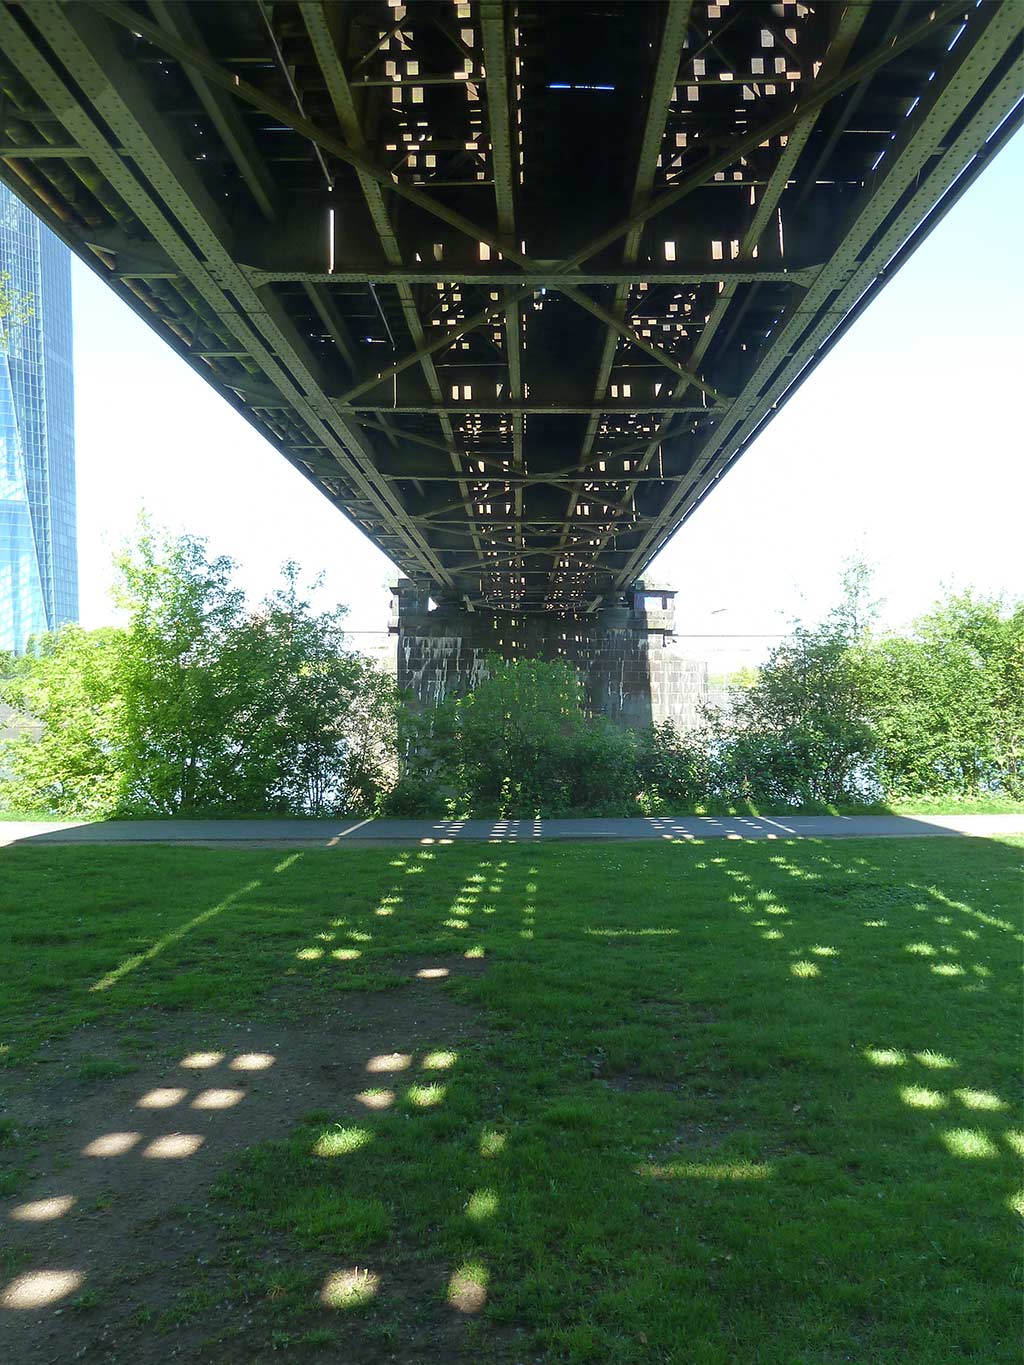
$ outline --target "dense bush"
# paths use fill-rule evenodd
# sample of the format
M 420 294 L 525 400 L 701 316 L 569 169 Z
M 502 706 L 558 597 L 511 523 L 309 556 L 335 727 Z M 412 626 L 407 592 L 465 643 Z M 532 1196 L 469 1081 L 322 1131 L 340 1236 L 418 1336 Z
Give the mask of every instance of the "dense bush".
M 874 763 L 876 742 L 869 714 L 870 705 L 865 670 L 857 645 L 863 639 L 871 613 L 865 575 L 859 568 L 847 576 L 843 601 L 817 628 L 796 627 L 790 638 L 774 649 L 753 684 L 736 691 L 728 713 L 709 716 L 706 738 L 710 759 L 710 790 L 720 797 L 782 807 L 862 801 L 878 794 Z
M 396 815 L 425 814 L 424 806 L 440 794 L 445 813 L 454 816 L 477 815 L 516 818 L 577 813 L 618 814 L 632 809 L 636 772 L 633 737 L 602 720 L 586 719 L 582 684 L 573 669 L 563 663 L 524 659 L 510 662 L 493 656 L 487 661 L 484 680 L 467 696 L 451 698 L 425 713 L 406 715 L 400 723 L 403 776 L 384 803 L 385 812 Z
M 881 787 L 895 798 L 918 795 L 969 797 L 996 792 L 1024 800 L 1024 601 L 1008 606 L 999 600 L 965 593 L 952 596 L 918 621 L 911 636 L 884 638 L 862 649 L 862 664 L 866 679 L 867 709 L 876 739 L 876 761 Z
M 638 800 L 645 814 L 669 813 L 673 810 L 692 808 L 708 798 L 710 779 L 710 757 L 704 735 L 683 733 L 669 720 L 648 727 L 638 735 L 636 745 Z

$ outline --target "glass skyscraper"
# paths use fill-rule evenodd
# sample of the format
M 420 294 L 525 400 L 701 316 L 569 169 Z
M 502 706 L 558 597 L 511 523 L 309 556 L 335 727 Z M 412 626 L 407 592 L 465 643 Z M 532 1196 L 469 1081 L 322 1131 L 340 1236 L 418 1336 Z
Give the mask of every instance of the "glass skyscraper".
M 4 185 L 0 185 L 0 278 L 16 299 L 27 300 L 26 316 L 9 327 L 6 345 L 0 345 L 0 651 L 23 652 L 31 636 L 78 619 L 78 600 L 70 252 Z

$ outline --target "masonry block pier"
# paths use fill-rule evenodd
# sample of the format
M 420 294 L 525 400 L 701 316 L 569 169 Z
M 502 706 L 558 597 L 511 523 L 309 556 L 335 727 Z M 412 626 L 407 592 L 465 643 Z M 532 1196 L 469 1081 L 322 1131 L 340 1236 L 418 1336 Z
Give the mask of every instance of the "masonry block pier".
M 432 607 L 427 586 L 402 578 L 394 590 L 390 631 L 397 637 L 397 684 L 411 693 L 415 705 L 427 708 L 448 696 L 469 691 L 484 675 L 486 657 L 492 653 L 509 659 L 525 657 L 566 661 L 579 671 L 586 687 L 588 710 L 633 729 L 668 719 L 687 729 L 699 721 L 699 707 L 708 700 L 707 664 L 682 655 L 675 634 L 674 590 L 635 585 L 620 604 L 588 615 L 475 613 L 448 603 Z

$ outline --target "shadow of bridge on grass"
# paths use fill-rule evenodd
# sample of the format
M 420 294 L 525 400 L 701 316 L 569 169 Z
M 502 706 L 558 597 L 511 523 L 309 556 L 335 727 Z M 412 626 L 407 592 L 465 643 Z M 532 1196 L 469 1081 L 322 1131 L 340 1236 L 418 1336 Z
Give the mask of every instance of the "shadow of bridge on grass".
M 310 987 L 319 1001 L 350 1000 L 369 1025 L 359 1058 L 314 1119 L 294 1104 L 280 1131 L 261 1127 L 240 1051 L 194 1049 L 79 1148 L 80 1164 L 130 1171 L 143 1203 L 154 1171 L 213 1157 L 212 1126 L 246 1120 L 218 1161 L 226 1181 L 217 1205 L 242 1218 L 254 1266 L 272 1245 L 283 1266 L 274 1284 L 219 1310 L 268 1334 L 286 1310 L 301 1328 L 333 1331 L 341 1309 L 353 1361 L 395 1320 L 410 1341 L 438 1311 L 480 1320 L 502 1359 L 502 1323 L 519 1322 L 543 1351 L 585 1347 L 610 1360 L 623 1336 L 664 1354 L 684 1339 L 720 1353 L 770 1343 L 780 1357 L 814 1353 L 816 1341 L 925 1362 L 947 1347 L 1003 1359 L 990 1334 L 1016 1310 L 998 1282 L 1024 1195 L 1013 1167 L 1024 1146 L 1010 1109 L 1016 1066 L 1019 850 L 982 840 L 946 843 L 679 840 L 678 822 L 651 822 L 654 842 L 489 848 L 465 844 L 354 851 L 343 862 L 303 852 L 277 865 L 289 877 L 256 879 L 92 980 L 107 1000 L 174 965 L 196 931 L 218 936 L 210 951 L 230 952 L 233 935 L 258 935 L 280 905 L 290 916 L 265 942 L 276 973 Z M 102 1284 L 83 1249 L 76 1261 L 70 1254 L 21 1267 L 0 1286 L 0 1317 L 41 1320 Z M 455 1042 L 422 1025 L 387 1035 L 373 1024 L 373 1003 L 407 984 L 479 1007 L 477 1022 Z M 8 1211 L 11 1228 L 37 1230 L 83 1214 L 68 1178 L 28 1192 Z M 408 1246 L 419 1246 L 433 1268 L 425 1284 Z M 272 1017 L 254 1055 L 274 1057 Z M 450 1359 L 470 1358 L 475 1347 L 450 1337 Z M 95 1227 L 83 1221 L 78 1247 L 95 1245 Z M 73 1320 L 48 1318 L 57 1342 Z M 254 1079 L 277 1079 L 280 1057 Z

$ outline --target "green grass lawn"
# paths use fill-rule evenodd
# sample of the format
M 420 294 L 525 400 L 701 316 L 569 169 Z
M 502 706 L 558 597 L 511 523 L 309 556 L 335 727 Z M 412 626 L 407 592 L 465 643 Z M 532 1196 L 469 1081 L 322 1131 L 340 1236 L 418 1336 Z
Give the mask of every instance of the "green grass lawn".
M 160 1313 L 133 1302 L 143 1289 L 126 1281 L 105 1298 L 101 1278 L 75 1301 L 67 1322 L 116 1317 L 134 1359 L 161 1359 L 160 1334 L 188 1330 L 186 1360 L 415 1360 L 416 1315 L 472 1319 L 446 1358 L 486 1361 L 705 1362 L 1007 1362 L 1019 1360 L 1020 1285 L 1015 1226 L 1024 1207 L 1019 1101 L 1022 839 L 504 846 L 294 852 L 20 846 L 0 851 L 0 1012 L 5 1079 L 17 1098 L 47 1080 L 46 1050 L 69 1045 L 86 1024 L 117 1030 L 129 1046 L 167 1021 L 265 1019 L 273 1010 L 315 1034 L 341 1002 L 424 990 L 405 960 L 465 961 L 483 970 L 432 984 L 470 1009 L 466 1041 L 419 1072 L 384 1077 L 389 1107 L 296 1113 L 291 1131 L 233 1154 L 191 1218 L 210 1231 L 214 1252 L 179 1276 Z M 51 1134 L 9 1123 L 5 1193 L 32 1199 L 32 1169 Z M 106 1061 L 78 1063 L 77 1089 L 117 1085 Z M 325 1272 L 352 1267 L 323 1305 Z M 204 1277 L 220 1276 L 216 1296 L 203 1295 Z

